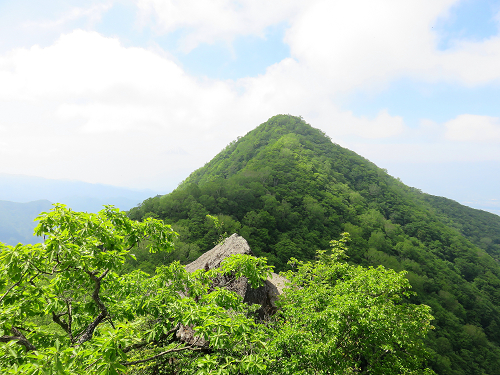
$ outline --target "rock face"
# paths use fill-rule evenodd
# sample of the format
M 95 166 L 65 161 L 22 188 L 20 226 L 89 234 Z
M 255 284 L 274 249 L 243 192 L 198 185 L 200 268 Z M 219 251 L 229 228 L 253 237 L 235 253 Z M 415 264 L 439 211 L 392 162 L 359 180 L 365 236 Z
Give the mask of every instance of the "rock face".
M 262 320 L 275 313 L 276 309 L 275 303 L 280 294 L 282 294 L 286 279 L 274 273 L 265 282 L 263 286 L 255 289 L 251 288 L 246 278 L 243 277 L 232 281 L 229 277 L 221 277 L 214 281 L 213 287 L 223 286 L 227 289 L 233 291 L 244 298 L 244 302 L 251 304 L 257 304 L 262 305 L 259 314 Z M 239 254 L 254 255 L 245 239 L 237 234 L 233 234 L 222 243 L 216 246 L 185 267 L 188 272 L 193 272 L 199 269 L 209 269 L 218 268 L 224 259 L 234 254 Z
M 214 280 L 213 288 L 218 287 L 223 287 L 243 297 L 244 302 L 250 304 L 257 304 L 262 307 L 257 311 L 259 318 L 263 320 L 267 319 L 276 312 L 276 307 L 275 303 L 282 293 L 287 280 L 278 274 L 273 273 L 270 278 L 265 281 L 264 285 L 254 289 L 249 285 L 248 280 L 244 277 L 237 279 L 232 278 L 229 276 L 222 276 Z M 188 272 L 193 272 L 199 269 L 209 269 L 218 268 L 223 260 L 233 254 L 239 254 L 254 255 L 245 239 L 237 234 L 233 234 L 222 243 L 216 246 L 185 267 Z M 193 337 L 193 331 L 188 327 L 181 327 L 177 334 L 180 339 L 191 344 L 203 346 L 206 344 L 203 339 Z
M 191 263 L 185 266 L 186 270 L 191 273 L 199 269 L 206 268 L 212 269 L 219 267 L 221 262 L 227 257 L 234 254 L 240 254 L 253 255 L 253 254 L 246 240 L 237 234 L 234 234 L 225 239 L 223 243 L 216 246 L 202 255 L 197 259 Z

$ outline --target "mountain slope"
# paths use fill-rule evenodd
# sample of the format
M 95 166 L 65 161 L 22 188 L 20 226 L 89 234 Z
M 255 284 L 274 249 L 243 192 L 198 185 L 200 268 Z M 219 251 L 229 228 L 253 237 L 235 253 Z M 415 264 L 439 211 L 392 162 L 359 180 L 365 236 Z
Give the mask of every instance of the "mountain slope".
M 495 260 L 500 261 L 500 216 L 484 211 L 471 208 L 444 197 L 438 197 L 426 194 L 424 198 L 435 209 L 437 214 L 441 216 L 443 221 L 454 227 L 474 244 L 488 252 Z
M 228 233 L 237 232 L 247 240 L 255 253 L 266 258 L 279 269 L 286 269 L 288 258 L 310 259 L 317 249 L 327 249 L 330 239 L 337 239 L 342 231 L 348 231 L 352 238 L 348 253 L 350 262 L 365 265 L 381 265 L 398 270 L 406 270 L 417 296 L 412 297 L 413 302 L 429 304 L 433 309 L 436 329 L 428 340 L 433 369 L 440 374 L 496 374 L 500 363 L 500 266 L 487 252 L 496 257 L 496 246 L 477 247 L 484 242 L 475 232 L 483 230 L 490 240 L 489 245 L 495 244 L 500 217 L 495 215 L 485 216 L 476 210 L 460 207 L 451 202 L 431 197 L 405 185 L 362 157 L 333 143 L 319 130 L 313 128 L 297 117 L 278 115 L 229 145 L 211 161 L 193 173 L 173 193 L 149 199 L 130 211 L 130 217 L 140 220 L 147 216 L 157 216 L 172 224 L 181 235 L 177 252 L 167 259 L 156 259 L 138 254 L 139 261 L 156 262 L 177 259 L 187 262 L 210 248 L 219 236 L 207 214 L 218 215 Z M 466 230 L 467 215 L 472 218 L 474 231 Z

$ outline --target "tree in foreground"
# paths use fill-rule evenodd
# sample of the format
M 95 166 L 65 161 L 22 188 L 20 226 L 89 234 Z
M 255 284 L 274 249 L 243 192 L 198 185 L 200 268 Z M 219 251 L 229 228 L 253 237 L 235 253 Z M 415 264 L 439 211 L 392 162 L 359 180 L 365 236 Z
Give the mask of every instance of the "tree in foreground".
M 0 249 L 0 370 L 2 374 L 95 374 L 170 373 L 180 371 L 191 374 L 204 369 L 205 354 L 227 349 L 242 354 L 239 358 L 225 355 L 226 362 L 233 368 L 246 368 L 248 373 L 260 373 L 262 368 L 258 358 L 252 355 L 261 344 L 262 338 L 253 317 L 252 308 L 243 303 L 240 296 L 222 289 L 211 290 L 212 279 L 222 274 L 230 274 L 236 277 L 246 275 L 250 283 L 256 287 L 266 279 L 270 271 L 264 260 L 242 255 L 225 260 L 220 269 L 207 271 L 203 270 L 190 274 L 178 262 L 157 268 L 155 275 L 151 276 L 139 271 L 124 275 L 119 273 L 127 257 L 133 257 L 131 251 L 139 244 L 148 246 L 151 252 L 170 251 L 176 233 L 161 221 L 150 218 L 140 223 L 128 219 L 124 213 L 109 206 L 97 214 L 75 212 L 62 205 L 56 205 L 50 212 L 39 215 L 35 234 L 45 237 L 45 244 L 8 246 L 2 244 Z M 177 334 L 182 327 L 191 327 L 197 335 L 192 341 L 181 340 Z
M 348 234 L 344 233 L 340 240 L 331 242 L 332 248 L 330 252 L 318 251 L 317 261 L 304 262 L 293 259 L 288 263 L 295 269 L 284 274 L 291 282 L 289 287 L 279 301 L 280 312 L 276 317 L 276 334 L 269 344 L 272 372 L 280 374 L 433 374 L 431 370 L 424 368 L 425 351 L 423 340 L 431 327 L 432 318 L 429 306 L 406 303 L 405 299 L 411 294 L 410 285 L 403 272 L 399 273 L 380 267 L 376 268 L 356 266 L 340 261 L 345 255 Z
M 108 206 L 98 214 L 74 212 L 62 205 L 56 205 L 51 212 L 40 214 L 36 233 L 45 237 L 45 244 L 8 246 L 0 244 L 0 372 L 4 374 L 264 374 L 383 374 L 424 372 L 424 351 L 422 339 L 430 328 L 430 308 L 406 303 L 405 298 L 409 293 L 409 284 L 403 274 L 380 268 L 361 268 L 341 262 L 347 237 L 332 242 L 332 252 L 319 251 L 315 262 L 299 262 L 292 259 L 296 269 L 285 273 L 290 283 L 279 303 L 280 310 L 271 321 L 258 321 L 256 307 L 244 304 L 241 297 L 227 290 L 213 287 L 213 279 L 224 275 L 230 278 L 245 276 L 253 287 L 260 286 L 272 271 L 264 260 L 242 254 L 224 259 L 219 269 L 197 271 L 190 274 L 177 262 L 157 268 L 153 276 L 139 271 L 121 275 L 124 263 L 137 245 L 148 246 L 151 252 L 170 251 L 176 233 L 161 221 L 149 218 L 143 222 L 130 221 L 123 212 Z M 186 340 L 181 333 L 187 330 L 195 334 Z

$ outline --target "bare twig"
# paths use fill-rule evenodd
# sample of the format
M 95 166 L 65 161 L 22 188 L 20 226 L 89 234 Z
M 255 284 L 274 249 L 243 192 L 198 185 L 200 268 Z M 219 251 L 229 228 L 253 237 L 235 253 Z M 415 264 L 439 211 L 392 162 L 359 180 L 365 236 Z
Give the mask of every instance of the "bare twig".
M 98 358 L 84 369 L 84 371 L 86 371 L 92 367 L 94 365 L 101 359 L 102 359 L 102 356 Z

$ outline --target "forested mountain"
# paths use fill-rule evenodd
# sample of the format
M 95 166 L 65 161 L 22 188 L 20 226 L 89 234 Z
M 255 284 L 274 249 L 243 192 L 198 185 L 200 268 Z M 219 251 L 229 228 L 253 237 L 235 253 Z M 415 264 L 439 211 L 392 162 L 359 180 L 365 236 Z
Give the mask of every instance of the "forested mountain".
M 429 202 L 438 214 L 440 214 L 443 221 L 456 229 L 476 245 L 487 251 L 495 260 L 500 261 L 500 217 L 489 212 L 475 209 L 462 205 L 452 200 L 442 197 L 438 197 L 425 194 L 425 200 Z
M 317 249 L 327 249 L 330 240 L 338 238 L 343 231 L 349 232 L 351 237 L 348 254 L 350 262 L 363 265 L 380 265 L 397 270 L 405 270 L 416 294 L 411 301 L 432 306 L 435 329 L 428 339 L 432 367 L 438 374 L 497 374 L 500 364 L 500 268 L 498 261 L 500 250 L 500 217 L 466 207 L 444 198 L 430 196 L 404 184 L 359 155 L 334 143 L 321 131 L 312 127 L 299 118 L 287 115 L 277 115 L 242 137 L 233 142 L 203 167 L 195 171 L 173 193 L 148 199 L 128 213 L 131 218 L 141 220 L 150 216 L 162 218 L 181 234 L 174 253 L 161 259 L 149 254 L 138 254 L 138 265 L 147 270 L 152 268 L 154 264 L 178 259 L 184 262 L 190 261 L 211 248 L 220 234 L 206 215 L 216 215 L 225 224 L 222 230 L 229 234 L 236 232 L 246 238 L 255 253 L 266 258 L 280 270 L 286 269 L 289 258 L 311 259 Z

